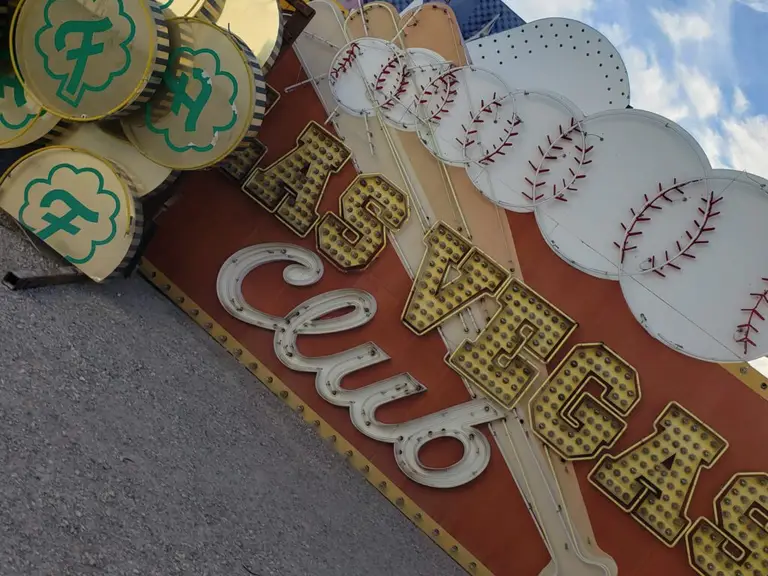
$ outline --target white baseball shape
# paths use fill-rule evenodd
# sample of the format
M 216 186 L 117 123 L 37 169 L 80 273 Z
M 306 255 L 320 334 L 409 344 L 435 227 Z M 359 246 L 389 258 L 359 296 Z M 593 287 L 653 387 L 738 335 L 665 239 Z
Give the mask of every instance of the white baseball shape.
M 589 162 L 584 136 L 580 129 L 583 116 L 576 106 L 560 95 L 551 92 L 520 90 L 512 93 L 517 116 L 511 138 L 507 139 L 506 134 L 493 134 L 499 131 L 499 124 L 487 123 L 481 126 L 478 136 L 479 140 L 500 145 L 508 144 L 509 149 L 499 162 L 493 155 L 467 165 L 468 176 L 482 194 L 501 207 L 515 212 L 531 212 L 537 204 L 558 198 L 577 185 L 583 164 Z
M 514 102 L 509 87 L 494 73 L 472 66 L 455 67 L 440 75 L 426 87 L 420 98 L 425 121 L 418 126 L 417 132 L 422 142 L 436 158 L 449 165 L 463 167 L 492 152 L 492 147 L 497 144 L 489 142 L 485 144 L 474 139 L 474 130 L 485 123 L 499 123 L 505 127 L 511 127 L 515 118 Z
M 755 360 L 768 354 L 768 327 L 764 324 L 768 315 L 768 260 L 765 255 L 765 248 L 768 244 L 768 181 L 747 173 L 728 170 L 713 170 L 707 179 L 708 193 L 720 199 L 710 223 L 711 232 L 692 258 L 681 258 L 681 269 L 672 274 L 647 274 L 621 277 L 620 285 L 629 308 L 647 332 L 668 346 L 684 354 L 709 362 L 738 362 Z
M 588 117 L 581 122 L 580 129 L 585 137 L 587 162 L 582 163 L 580 176 L 558 200 L 537 205 L 535 212 L 540 231 L 551 248 L 568 263 L 584 272 L 600 278 L 617 279 L 624 274 L 642 274 L 666 267 L 666 262 L 685 250 L 686 232 L 701 227 L 699 211 L 708 192 L 703 182 L 710 168 L 706 155 L 694 138 L 674 122 L 652 113 L 639 110 L 609 110 Z M 633 258 L 631 264 L 626 259 L 630 252 Z

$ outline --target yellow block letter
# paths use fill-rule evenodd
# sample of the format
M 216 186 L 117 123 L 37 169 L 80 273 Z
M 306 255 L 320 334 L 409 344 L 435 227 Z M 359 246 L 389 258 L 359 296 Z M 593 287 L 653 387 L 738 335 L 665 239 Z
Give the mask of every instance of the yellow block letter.
M 633 447 L 616 456 L 604 455 L 589 475 L 589 479 L 597 488 L 638 521 L 669 547 L 674 546 L 683 535 L 691 522 L 687 515 L 687 508 L 701 469 L 711 468 L 727 449 L 727 442 L 690 412 L 674 402 L 668 405 L 655 422 L 656 433 L 642 440 Z
M 698 519 L 685 537 L 689 561 L 696 572 L 703 576 L 728 576 L 768 574 L 768 473 L 741 473 L 734 476 L 714 501 L 715 523 L 703 518 Z
M 307 236 L 319 219 L 318 208 L 329 179 L 332 173 L 338 173 L 352 154 L 341 141 L 324 129 L 317 122 L 311 121 L 298 138 L 296 147 L 265 169 L 257 169 L 249 177 L 243 186 L 242 190 L 268 211 L 272 213 L 292 231 L 300 237 Z
M 408 218 L 409 212 L 408 196 L 393 184 L 380 175 L 369 174 L 358 176 L 339 198 L 340 208 L 339 215 L 329 212 L 324 215 L 317 226 L 316 237 L 318 251 L 342 271 L 360 271 L 366 269 L 385 248 L 387 241 L 387 230 L 398 231 Z
M 499 308 L 483 331 L 474 341 L 466 340 L 448 357 L 448 364 L 462 376 L 473 382 L 504 407 L 511 408 L 517 403 L 538 375 L 538 368 L 529 358 L 534 358 L 544 363 L 549 362 L 577 327 L 577 323 L 516 278 L 512 279 L 504 288 L 497 298 Z
M 614 445 L 627 426 L 625 419 L 640 399 L 639 377 L 635 369 L 604 344 L 578 344 L 550 375 L 547 381 L 536 393 L 530 403 L 530 418 L 534 432 L 549 446 L 563 458 L 573 460 L 594 458 L 601 451 Z M 586 390 L 589 384 L 595 384 L 604 390 L 598 399 Z
M 442 221 L 438 222 L 426 234 L 424 240 L 427 247 L 414 282 L 402 316 L 403 323 L 417 335 L 423 335 L 436 328 L 447 319 L 460 312 L 482 296 L 493 296 L 508 278 L 508 272 Z

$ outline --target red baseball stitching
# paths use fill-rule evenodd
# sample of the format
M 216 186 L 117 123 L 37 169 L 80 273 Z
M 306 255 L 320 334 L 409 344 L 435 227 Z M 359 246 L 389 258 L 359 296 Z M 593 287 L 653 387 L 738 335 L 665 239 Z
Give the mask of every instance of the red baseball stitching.
M 559 132 L 554 139 L 547 134 L 548 147 L 545 151 L 540 145 L 538 149 L 541 157 L 537 166 L 530 160 L 529 165 L 534 171 L 533 179 L 526 177 L 525 181 L 531 186 L 531 194 L 523 193 L 524 197 L 535 203 L 546 195 L 537 191 L 547 183 L 538 180 L 540 175 L 548 173 L 551 169 L 543 167 L 547 161 L 554 161 L 559 158 L 552 153 L 564 150 L 562 142 L 573 142 L 573 134 L 583 135 L 580 125 L 573 117 L 570 124 L 564 131 L 561 124 L 558 128 Z M 553 184 L 553 198 L 565 202 L 569 201 L 564 196 L 567 191 L 575 192 L 578 188 L 575 187 L 576 181 L 587 177 L 582 172 L 582 168 L 593 161 L 585 159 L 594 147 L 585 145 L 583 146 L 574 145 L 577 153 L 572 156 L 576 163 L 576 169 L 569 168 L 570 180 L 562 179 L 562 185 L 559 189 L 557 183 Z
M 396 99 L 407 91 L 409 80 L 411 73 L 397 56 L 392 56 L 384 66 L 375 79 L 374 83 L 376 92 L 382 92 L 388 75 L 390 75 L 397 65 L 401 64 L 400 79 L 397 86 L 392 94 L 388 96 L 384 103 L 379 106 L 383 109 L 390 109 L 394 104 Z
M 338 80 L 340 74 L 346 72 L 350 67 L 352 63 L 357 57 L 361 50 L 360 46 L 356 43 L 352 43 L 346 51 L 344 56 L 341 61 L 340 64 L 331 70 L 330 75 L 333 80 Z
M 488 114 L 492 114 L 502 106 L 502 102 L 510 95 L 499 97 L 494 93 L 492 99 L 486 104 L 481 98 L 480 105 L 480 109 L 471 119 L 469 125 L 469 129 L 462 124 L 462 128 L 465 132 L 465 137 L 463 143 L 459 138 L 455 138 L 465 151 L 470 146 L 478 143 L 474 136 L 478 131 L 485 120 L 482 116 Z M 504 148 L 512 146 L 511 140 L 519 133 L 512 130 L 521 123 L 516 114 L 514 120 L 506 119 L 508 126 L 504 128 L 504 135 L 499 137 L 500 144 L 494 150 L 485 150 L 483 157 L 477 162 L 483 166 L 491 163 L 495 163 L 494 157 L 498 155 L 505 156 Z
M 756 344 L 750 336 L 752 332 L 759 333 L 759 331 L 753 323 L 755 317 L 761 321 L 765 321 L 765 316 L 758 311 L 759 307 L 764 303 L 768 303 L 768 288 L 762 292 L 750 293 L 750 296 L 757 299 L 755 304 L 750 308 L 742 308 L 741 311 L 748 313 L 748 318 L 746 323 L 737 326 L 737 333 L 743 334 L 742 338 L 737 338 L 735 342 L 743 344 L 744 348 L 744 354 L 747 354 L 749 346 L 756 347 Z M 761 280 L 768 283 L 768 278 L 762 276 Z
M 723 199 L 722 195 L 716 198 L 713 191 L 708 196 L 700 199 L 704 204 L 704 208 L 698 206 L 697 210 L 700 216 L 692 219 L 695 227 L 693 231 L 686 230 L 682 241 L 674 241 L 677 252 L 670 256 L 670 250 L 665 250 L 663 262 L 657 266 L 655 255 L 651 256 L 650 261 L 651 266 L 646 272 L 652 271 L 662 277 L 666 277 L 662 270 L 667 266 L 679 271 L 681 267 L 673 262 L 680 257 L 691 259 L 696 259 L 695 255 L 690 253 L 694 246 L 708 244 L 709 240 L 703 240 L 702 236 L 715 230 L 715 226 L 710 226 L 710 221 L 721 213 L 715 211 L 715 206 Z M 702 179 L 694 179 L 678 184 L 676 178 L 671 186 L 665 189 L 659 182 L 659 191 L 652 199 L 644 195 L 645 202 L 639 212 L 631 208 L 632 218 L 628 226 L 620 223 L 625 235 L 622 244 L 614 242 L 620 251 L 620 262 L 624 263 L 627 252 L 637 249 L 637 245 L 630 245 L 631 238 L 642 235 L 643 231 L 635 229 L 639 224 L 651 220 L 651 210 L 662 210 L 661 201 L 672 203 L 671 194 L 677 193 L 685 197 L 684 187 L 702 181 Z
M 437 84 L 443 84 L 442 88 L 445 92 L 445 99 L 440 105 L 437 111 L 428 116 L 427 121 L 435 120 L 440 121 L 441 119 L 440 114 L 448 112 L 447 106 L 455 101 L 455 98 L 450 98 L 456 96 L 458 91 L 453 88 L 458 84 L 458 80 L 455 75 L 457 69 L 453 67 L 440 75 L 427 86 L 427 90 L 424 91 L 419 102 L 421 104 L 425 104 L 429 102 L 429 98 L 424 98 L 423 96 L 432 96 L 441 89 Z

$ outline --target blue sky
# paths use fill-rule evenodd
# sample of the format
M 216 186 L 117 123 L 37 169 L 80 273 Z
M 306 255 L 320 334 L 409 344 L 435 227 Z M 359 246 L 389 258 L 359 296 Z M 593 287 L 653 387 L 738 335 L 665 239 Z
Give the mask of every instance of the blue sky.
M 661 114 L 679 123 L 692 133 L 704 148 L 714 166 L 743 169 L 768 178 L 768 43 L 763 43 L 761 36 L 768 36 L 768 0 L 504 0 L 508 5 L 526 21 L 553 16 L 576 18 L 603 32 L 617 46 L 629 70 L 632 106 Z

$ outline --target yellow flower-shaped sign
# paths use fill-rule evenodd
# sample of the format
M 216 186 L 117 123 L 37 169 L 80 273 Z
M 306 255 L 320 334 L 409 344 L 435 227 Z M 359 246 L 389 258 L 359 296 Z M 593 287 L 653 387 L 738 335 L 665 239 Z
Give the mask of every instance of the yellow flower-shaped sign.
M 10 148 L 24 146 L 40 138 L 50 132 L 61 119 L 53 115 L 45 112 L 26 92 L 14 72 L 10 70 L 0 75 L 0 148 Z
M 26 87 L 45 109 L 61 117 L 73 120 L 92 120 L 120 113 L 127 113 L 140 106 L 153 94 L 166 67 L 169 45 L 163 14 L 157 4 L 149 0 L 22 0 L 14 16 L 12 27 L 13 48 L 12 55 L 15 66 Z
M 173 182 L 179 173 L 159 165 L 145 157 L 123 136 L 120 124 L 116 122 L 93 123 L 73 123 L 52 141 L 56 145 L 79 148 L 101 156 L 120 165 L 129 175 L 136 187 L 136 196 L 143 199 L 164 188 L 167 182 Z
M 31 153 L 20 160 L 7 171 L 0 182 L 0 207 L 92 279 L 101 281 L 120 269 L 135 253 L 142 227 L 142 221 L 136 210 L 133 195 L 135 188 L 127 175 L 111 163 L 85 151 L 67 147 L 48 147 Z
M 189 170 L 202 168 L 216 163 L 254 137 L 262 121 L 266 107 L 266 86 L 258 64 L 250 51 L 234 36 L 209 23 L 191 18 L 179 18 L 168 21 L 173 49 L 161 89 L 142 111 L 122 120 L 126 136 L 148 158 L 161 165 L 176 169 Z

